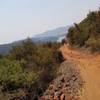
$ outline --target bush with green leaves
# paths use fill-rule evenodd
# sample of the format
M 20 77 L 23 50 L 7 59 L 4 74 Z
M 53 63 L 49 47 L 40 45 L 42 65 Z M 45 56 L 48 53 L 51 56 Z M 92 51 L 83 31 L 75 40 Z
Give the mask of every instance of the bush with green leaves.
M 96 51 L 100 51 L 100 8 L 98 11 L 94 11 L 90 12 L 89 13 L 85 19 L 78 24 L 74 24 L 74 26 L 69 29 L 67 37 L 68 39 L 69 44 L 72 46 L 87 47 L 91 48 L 91 50 Z
M 89 38 L 86 42 L 86 46 L 87 45 L 92 48 L 89 48 L 92 50 L 90 51 L 94 51 L 92 52 L 96 51 L 100 52 L 100 37 L 96 38 L 91 38 L 93 37 Z
M 13 47 L 10 52 L 9 55 L 9 57 L 11 60 L 16 59 L 14 60 L 19 60 L 24 59 L 26 61 L 34 60 L 33 56 L 34 56 L 36 49 L 37 49 L 35 44 L 33 43 L 31 39 L 28 38 L 27 40 L 22 42 L 22 43 L 18 45 Z
M 35 44 L 29 39 L 27 40 L 22 42 L 21 44 L 14 47 L 12 49 L 9 54 L 4 57 L 5 58 L 0 59 L 0 82 L 3 87 L 9 90 L 13 89 L 14 90 L 19 89 L 23 91 L 27 92 L 27 98 L 31 98 L 28 100 L 32 100 L 31 99 L 40 96 L 45 90 L 48 86 L 48 84 L 55 78 L 57 74 L 57 70 L 63 58 L 61 54 L 62 53 L 58 51 L 58 49 L 60 46 L 60 44 L 56 43 L 50 43 L 50 42 L 43 44 Z
M 17 60 L 10 61 L 9 59 L 3 58 L 5 59 L 0 59 L 0 81 L 1 85 L 6 86 L 14 84 L 13 85 L 13 86 L 18 87 L 22 84 L 23 84 L 24 81 L 25 83 L 25 75 L 23 67 L 24 61 L 15 61 Z

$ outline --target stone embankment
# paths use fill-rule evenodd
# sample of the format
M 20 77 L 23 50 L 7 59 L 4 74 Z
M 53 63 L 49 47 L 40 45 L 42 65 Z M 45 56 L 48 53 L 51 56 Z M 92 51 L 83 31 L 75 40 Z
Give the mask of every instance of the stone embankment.
M 43 95 L 39 100 L 78 100 L 82 92 L 83 84 L 84 83 L 80 75 L 80 73 L 76 66 L 73 62 L 69 61 L 66 61 L 62 63 L 60 68 L 59 69 L 57 78 L 53 80 L 49 86 L 48 87 L 48 88 Z

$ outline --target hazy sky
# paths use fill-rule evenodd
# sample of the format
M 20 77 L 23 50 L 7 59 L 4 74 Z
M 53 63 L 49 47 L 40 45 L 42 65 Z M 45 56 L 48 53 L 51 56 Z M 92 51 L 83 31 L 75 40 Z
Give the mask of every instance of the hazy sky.
M 33 36 L 36 34 L 43 32 L 47 30 L 53 29 L 62 26 L 71 25 L 72 23 L 81 21 L 82 19 L 86 17 L 86 15 L 89 11 L 90 10 L 97 10 L 100 5 L 100 0 L 0 0 L 0 44 L 6 43 L 25 38 L 29 36 Z

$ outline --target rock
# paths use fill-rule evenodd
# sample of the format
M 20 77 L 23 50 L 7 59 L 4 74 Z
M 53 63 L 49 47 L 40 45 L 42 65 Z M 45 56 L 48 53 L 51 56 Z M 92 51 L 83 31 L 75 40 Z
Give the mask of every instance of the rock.
M 65 80 L 63 76 L 60 81 L 63 83 L 65 82 Z
M 49 93 L 47 90 L 44 94 L 44 95 L 48 95 Z
M 59 100 L 59 98 L 58 97 L 54 97 L 53 100 Z
M 63 86 L 60 84 L 59 83 L 58 88 L 61 88 Z
M 65 85 L 65 87 L 68 87 L 70 85 L 69 82 L 66 82 Z
M 65 100 L 65 95 L 63 93 L 60 97 L 60 100 Z
M 40 97 L 39 100 L 45 100 L 45 97 Z
M 73 62 L 69 62 L 67 61 L 63 63 L 62 63 L 60 68 L 59 69 L 59 73 L 60 73 L 58 77 L 52 81 L 47 90 L 45 91 L 44 96 L 45 97 L 47 98 L 44 100 L 78 100 L 76 99 L 72 99 L 78 96 L 80 95 L 77 95 L 78 91 L 78 90 L 82 89 L 83 85 L 83 81 L 81 77 L 79 72 L 78 71 L 75 66 L 76 65 L 71 63 Z
M 59 90 L 56 86 L 54 89 L 54 91 L 58 91 Z
M 46 95 L 45 98 L 45 100 L 50 100 L 50 96 L 48 95 Z
M 56 91 L 54 94 L 54 96 L 58 97 L 62 94 L 61 93 L 60 91 Z
M 71 97 L 71 96 L 67 96 L 66 99 L 67 100 L 76 100 Z
M 53 85 L 50 85 L 49 88 L 49 90 L 52 90 L 53 89 Z

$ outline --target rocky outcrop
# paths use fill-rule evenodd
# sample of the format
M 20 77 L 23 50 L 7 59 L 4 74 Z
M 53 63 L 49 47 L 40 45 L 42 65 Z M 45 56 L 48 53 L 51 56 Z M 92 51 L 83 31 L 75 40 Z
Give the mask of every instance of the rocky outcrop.
M 76 67 L 76 66 L 73 62 L 69 61 L 66 61 L 62 63 L 60 68 L 59 69 L 58 75 L 57 78 L 52 81 L 45 92 L 42 97 L 39 98 L 39 100 L 78 100 L 81 94 L 79 93 L 82 93 L 83 83 L 84 83 L 80 75 L 79 71 Z

